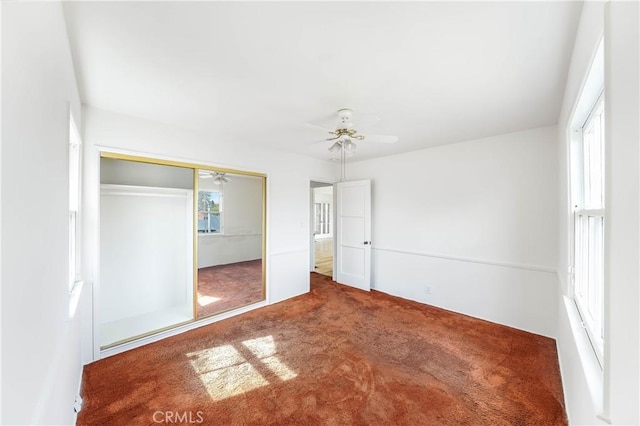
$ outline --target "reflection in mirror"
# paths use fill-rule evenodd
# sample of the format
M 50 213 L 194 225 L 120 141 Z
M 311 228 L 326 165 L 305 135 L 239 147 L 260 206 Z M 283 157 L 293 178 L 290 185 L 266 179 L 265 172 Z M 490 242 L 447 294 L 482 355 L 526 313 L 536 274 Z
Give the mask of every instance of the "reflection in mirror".
M 263 246 L 263 177 L 253 176 L 200 169 L 198 173 L 197 216 L 198 261 L 197 314 L 198 319 L 264 300 L 262 256 Z

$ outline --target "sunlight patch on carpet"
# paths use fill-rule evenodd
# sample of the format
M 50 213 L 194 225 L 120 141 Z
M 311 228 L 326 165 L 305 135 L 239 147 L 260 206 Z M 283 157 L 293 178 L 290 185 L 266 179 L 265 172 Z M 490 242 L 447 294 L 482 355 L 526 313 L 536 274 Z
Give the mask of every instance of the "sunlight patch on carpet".
M 242 344 L 250 350 L 257 358 L 261 359 L 263 364 L 283 381 L 289 380 L 296 377 L 298 375 L 282 362 L 275 356 L 277 352 L 275 343 L 272 336 L 265 336 L 265 337 L 243 341 Z
M 292 379 L 298 376 L 297 374 L 284 364 L 279 358 L 273 356 L 262 359 L 262 361 L 267 368 L 268 368 L 282 380 L 284 381 Z
M 271 373 L 280 380 L 285 381 L 294 378 L 298 375 L 276 356 L 276 346 L 272 335 L 242 342 L 243 347 L 237 348 L 230 344 L 194 352 L 187 354 L 190 359 L 191 366 L 198 375 L 213 401 L 218 401 L 250 391 L 269 384 L 269 380 L 259 370 L 267 373 Z
M 202 307 L 206 306 L 221 300 L 219 297 L 205 296 L 198 295 L 198 304 Z
M 270 335 L 264 337 L 248 340 L 243 341 L 242 344 L 254 354 L 257 358 L 263 358 L 277 354 L 275 343 L 272 336 Z
M 213 400 L 218 401 L 267 385 L 269 382 L 231 345 L 212 348 L 188 354 L 191 359 L 191 364 Z

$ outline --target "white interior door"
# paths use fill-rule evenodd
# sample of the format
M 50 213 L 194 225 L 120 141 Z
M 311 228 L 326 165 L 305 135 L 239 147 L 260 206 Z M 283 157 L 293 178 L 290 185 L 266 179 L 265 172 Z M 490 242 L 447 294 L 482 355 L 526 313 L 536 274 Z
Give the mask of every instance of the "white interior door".
M 371 268 L 371 185 L 370 180 L 357 180 L 359 181 L 341 182 L 336 185 L 336 199 L 337 221 L 336 244 L 336 282 L 365 290 L 370 290 Z

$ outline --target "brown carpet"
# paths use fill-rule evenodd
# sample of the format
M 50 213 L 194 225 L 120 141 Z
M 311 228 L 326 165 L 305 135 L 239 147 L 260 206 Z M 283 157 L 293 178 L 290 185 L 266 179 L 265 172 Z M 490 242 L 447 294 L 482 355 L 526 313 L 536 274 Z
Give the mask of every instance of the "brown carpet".
M 264 299 L 262 288 L 262 260 L 255 260 L 198 269 L 198 318 L 201 318 L 260 301 Z
M 173 424 L 197 423 L 214 425 L 565 425 L 566 419 L 554 340 L 376 292 L 369 293 L 336 284 L 327 277 L 312 273 L 312 289 L 310 293 L 86 365 L 83 380 L 84 407 L 78 418 L 78 425 L 152 425 L 169 417 Z

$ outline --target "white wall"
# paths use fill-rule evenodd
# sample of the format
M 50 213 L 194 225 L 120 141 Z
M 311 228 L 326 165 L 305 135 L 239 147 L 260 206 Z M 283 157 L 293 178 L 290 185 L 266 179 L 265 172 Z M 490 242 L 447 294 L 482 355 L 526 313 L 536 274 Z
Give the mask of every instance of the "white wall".
M 223 184 L 223 234 L 198 235 L 198 268 L 258 259 L 262 258 L 262 215 L 263 203 L 262 177 L 234 175 L 228 175 L 230 182 Z M 219 190 L 219 186 L 210 179 L 199 179 L 199 190 Z
M 606 152 L 606 200 L 607 216 L 605 222 L 605 286 L 605 407 L 613 423 L 620 424 L 640 424 L 640 313 L 639 304 L 640 290 L 640 173 L 640 59 L 639 2 L 608 2 L 609 9 L 605 16 L 605 114 L 607 147 Z
M 0 413 L 2 413 L 2 382 L 3 384 L 2 377 L 2 339 L 0 335 Z M 2 234 L 2 180 L 2 161 L 0 160 L 0 237 Z M 2 276 L 3 278 L 2 269 L 2 245 L 0 242 L 0 307 L 2 307 Z M 2 158 L 2 143 L 4 134 L 2 131 L 2 119 L 0 119 L 0 159 Z M 0 94 L 2 93 L 2 56 L 0 53 Z M 0 30 L 1 32 L 2 12 L 2 6 L 0 3 Z M 0 313 L 0 331 L 2 331 L 2 316 Z M 0 117 L 2 117 L 2 102 L 0 102 Z M 2 422 L 1 415 L 0 417 L 0 423 Z M 0 40 L 3 38 L 0 34 Z M 1 53 L 1 45 L 0 47 L 0 51 Z
M 137 186 L 103 185 L 101 192 L 101 281 L 100 320 L 102 324 L 178 306 L 193 306 L 193 190 L 144 187 Z
M 68 151 L 69 103 L 79 125 L 80 105 L 61 6 L 59 2 L 2 2 L 2 201 L 2 332 L 2 424 L 71 424 L 75 420 L 72 406 L 78 388 L 81 371 L 79 318 L 67 322 L 68 262 Z
M 379 159 L 349 164 L 349 174 L 353 179 L 370 177 L 373 181 L 373 287 L 381 291 L 548 336 L 555 336 L 556 312 L 556 221 L 557 201 L 556 128 L 548 127 L 445 146 Z M 425 293 L 425 284 L 430 287 L 430 294 Z
M 85 213 L 88 223 L 98 223 L 99 149 L 234 169 L 267 173 L 267 302 L 272 303 L 307 292 L 309 288 L 309 182 L 311 178 L 330 180 L 336 172 L 336 166 L 330 162 L 318 161 L 292 154 L 263 151 L 254 148 L 247 149 L 241 145 L 218 140 L 212 136 L 208 136 L 171 126 L 92 108 L 85 107 L 83 111 L 85 154 L 85 180 L 86 198 Z M 95 280 L 99 272 L 96 260 L 99 256 L 98 247 L 98 234 L 88 229 L 85 245 L 92 264 L 91 279 Z
M 601 37 L 605 36 L 605 82 L 607 165 L 606 189 L 607 193 L 607 245 L 605 249 L 608 273 L 605 279 L 605 370 L 604 375 L 586 359 L 589 349 L 583 331 L 571 325 L 574 320 L 571 303 L 559 303 L 559 316 L 557 341 L 567 410 L 571 424 L 605 424 L 597 415 L 610 419 L 613 424 L 638 424 L 640 420 L 638 411 L 639 389 L 639 363 L 638 340 L 639 336 L 638 293 L 640 249 L 638 198 L 640 191 L 638 171 L 639 165 L 638 55 L 638 3 L 611 2 L 607 13 L 604 2 L 585 2 L 576 39 L 561 112 L 558 123 L 559 171 L 559 228 L 558 237 L 559 251 L 558 274 L 561 282 L 559 300 L 564 300 L 569 288 L 570 242 L 569 238 L 571 223 L 569 196 L 567 133 L 570 119 Z

